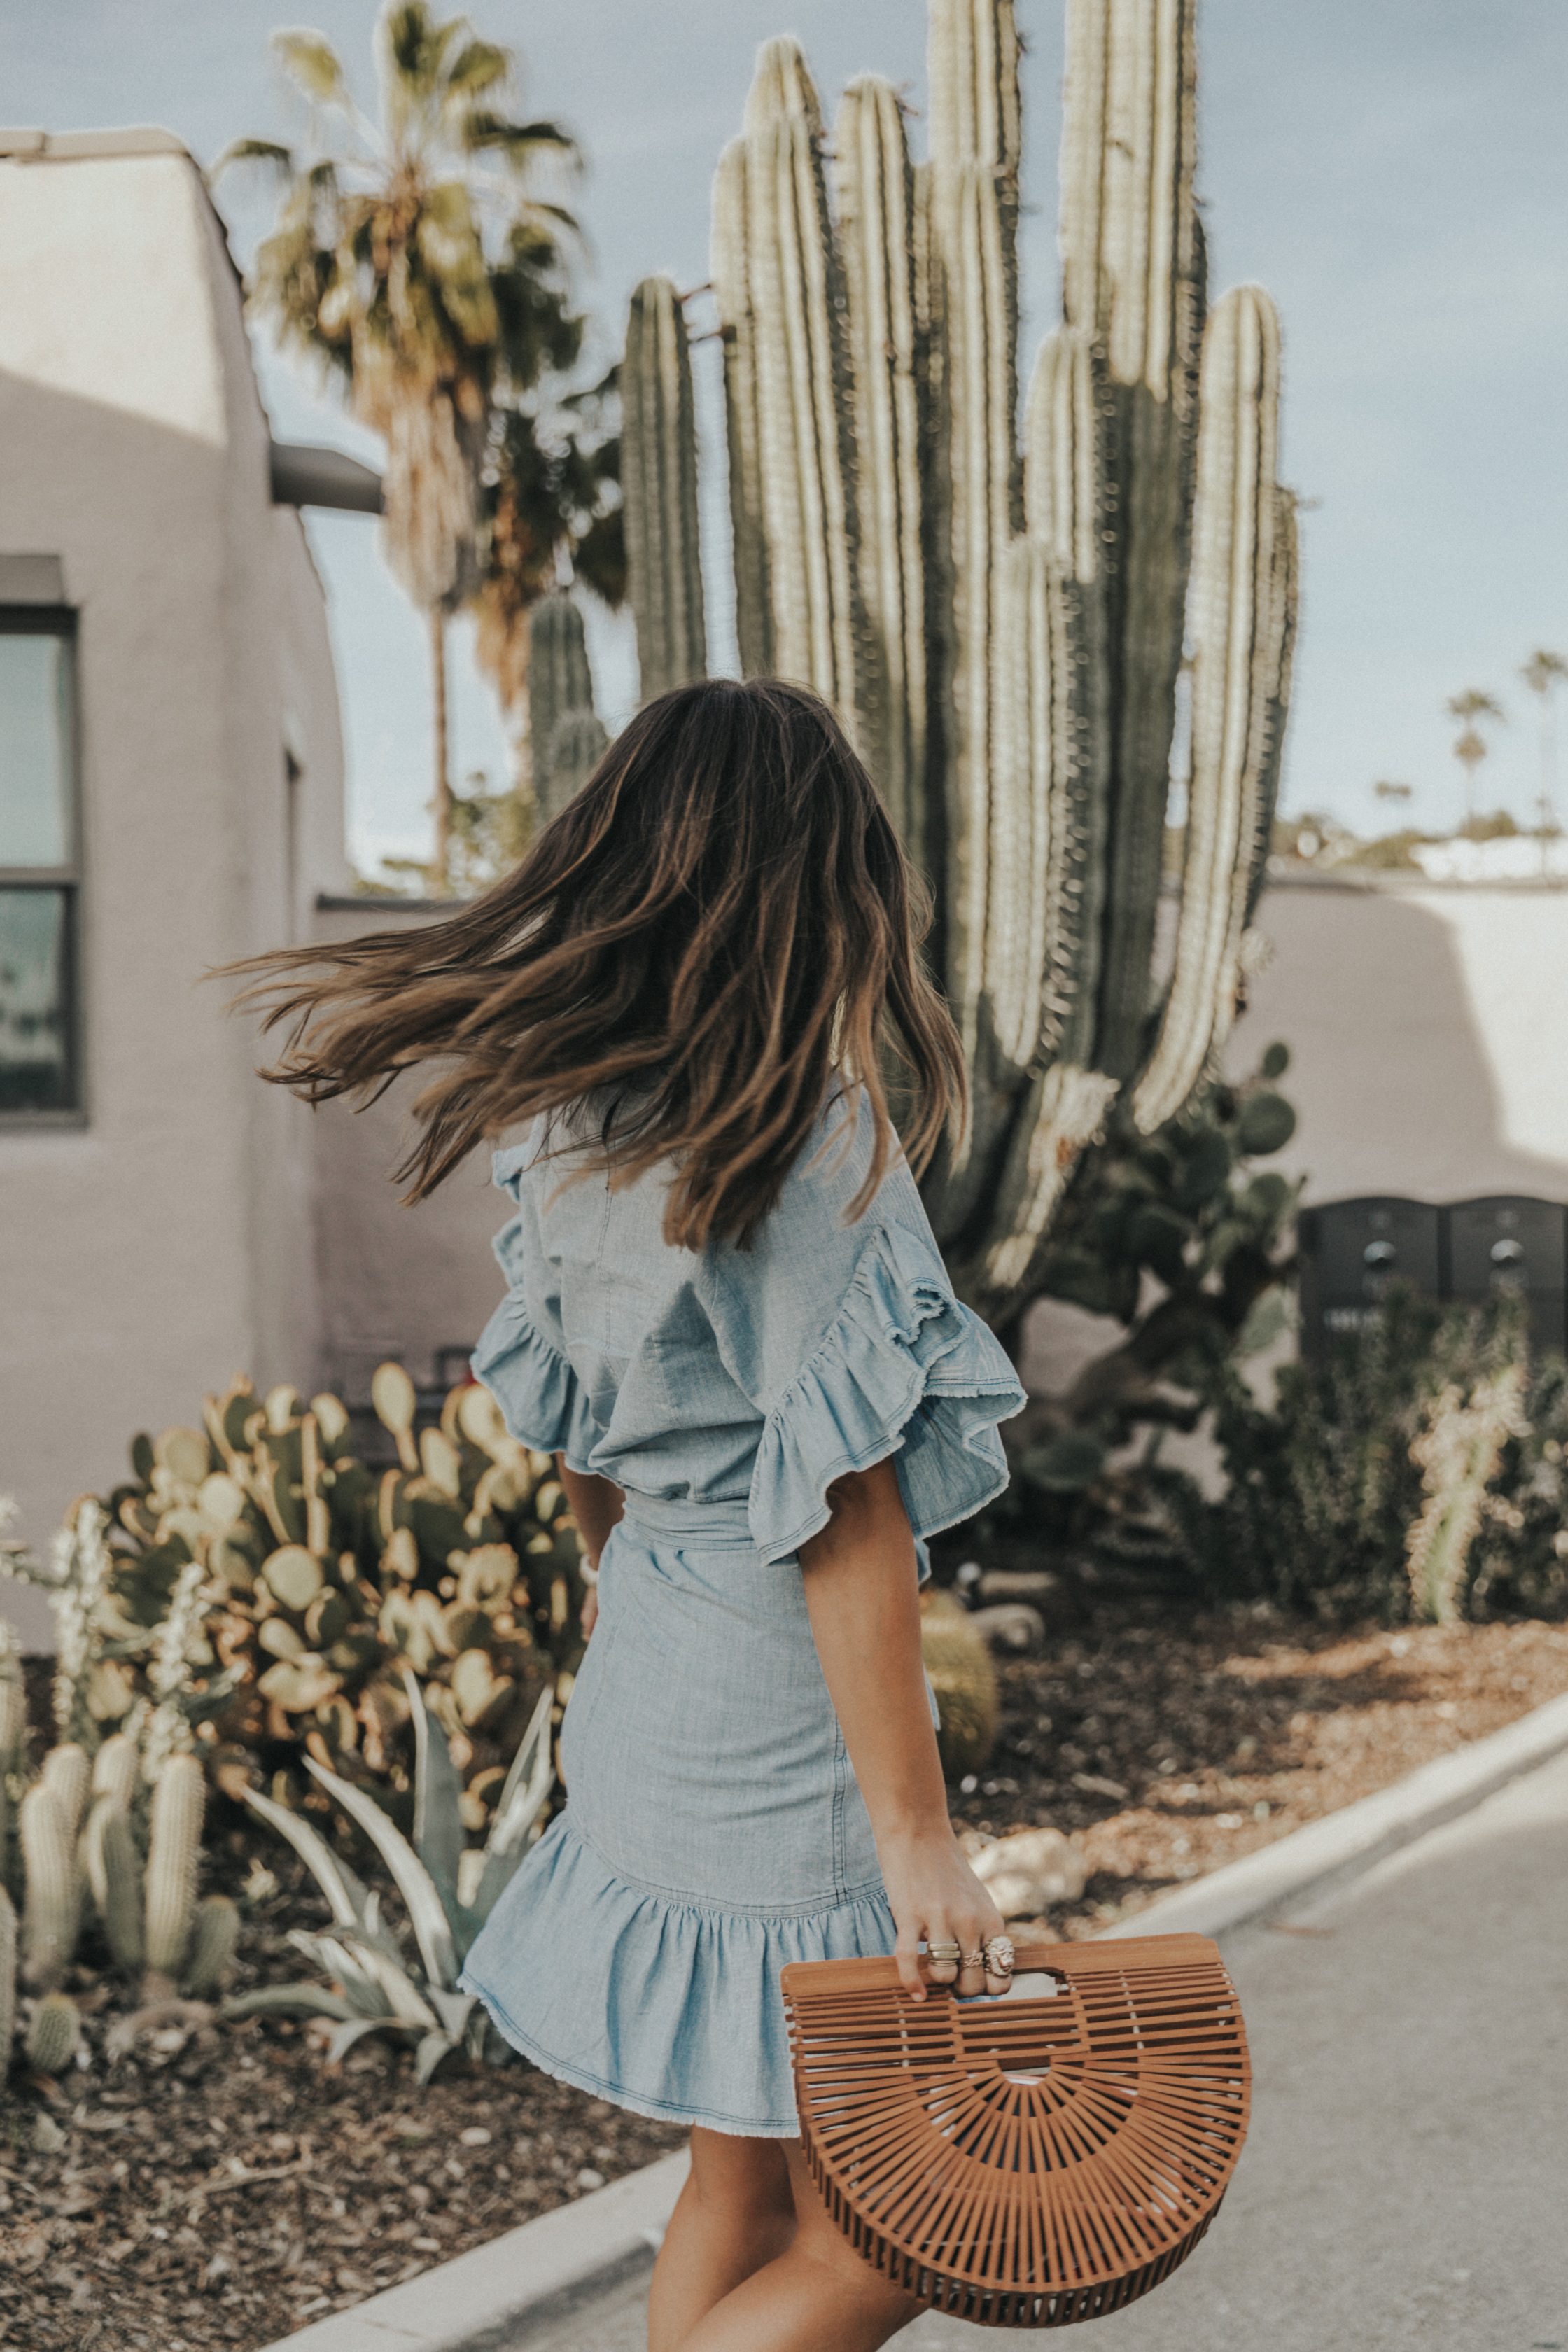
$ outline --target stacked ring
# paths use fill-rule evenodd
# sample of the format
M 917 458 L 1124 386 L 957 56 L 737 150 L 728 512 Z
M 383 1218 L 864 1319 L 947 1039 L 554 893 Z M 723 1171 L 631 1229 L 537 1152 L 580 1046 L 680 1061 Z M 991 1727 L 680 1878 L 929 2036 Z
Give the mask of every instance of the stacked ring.
M 958 1941 L 942 1941 L 927 1943 L 927 1958 L 935 1964 L 943 1965 L 958 1962 L 962 1957 L 962 1949 Z

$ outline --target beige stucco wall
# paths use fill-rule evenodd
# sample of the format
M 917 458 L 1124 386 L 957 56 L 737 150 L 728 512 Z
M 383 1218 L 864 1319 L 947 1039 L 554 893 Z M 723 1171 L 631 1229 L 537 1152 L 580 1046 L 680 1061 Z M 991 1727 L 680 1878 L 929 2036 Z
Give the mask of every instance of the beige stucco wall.
M 320 1316 L 310 1257 L 311 1156 L 308 1113 L 252 1079 L 252 1045 L 203 971 L 226 959 L 306 931 L 317 889 L 342 885 L 341 745 L 323 604 L 297 515 L 269 504 L 267 426 L 251 373 L 235 276 L 195 167 L 180 152 L 0 162 L 0 552 L 47 552 L 62 559 L 67 601 L 78 609 L 84 848 L 86 1122 L 74 1129 L 0 1132 L 0 1488 L 18 1496 L 26 1534 L 41 1542 L 72 1493 L 118 1477 L 132 1432 L 193 1415 L 204 1391 L 245 1367 L 265 1380 L 315 1360 Z M 36 1598 L 12 1588 L 3 1605 L 40 1632 Z M 285 748 L 301 769 L 290 824 Z
M 1568 889 L 1560 885 L 1386 885 L 1373 888 L 1304 883 L 1268 889 L 1258 921 L 1274 949 L 1230 1045 L 1229 1066 L 1245 1071 L 1274 1036 L 1290 1045 L 1293 1063 L 1283 1087 L 1300 1114 L 1297 1138 L 1276 1165 L 1306 1177 L 1309 1202 L 1388 1192 L 1439 1202 L 1504 1192 L 1568 1202 Z

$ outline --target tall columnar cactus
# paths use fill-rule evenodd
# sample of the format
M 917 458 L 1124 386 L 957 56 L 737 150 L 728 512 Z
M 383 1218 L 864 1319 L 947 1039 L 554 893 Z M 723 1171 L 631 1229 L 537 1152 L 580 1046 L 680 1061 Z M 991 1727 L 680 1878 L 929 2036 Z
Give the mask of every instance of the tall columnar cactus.
M 622 436 L 621 474 L 626 516 L 628 592 L 636 621 L 643 699 L 650 698 L 706 674 L 706 646 L 700 542 L 695 418 L 689 345 L 679 296 L 668 277 L 645 278 L 632 295 L 621 373 Z
M 847 308 L 853 436 L 859 487 L 858 509 L 861 601 L 870 655 L 858 690 L 864 752 L 901 834 L 915 843 L 926 840 L 927 681 L 925 568 L 922 532 L 920 379 L 925 356 L 916 290 L 916 187 L 899 99 L 889 84 L 866 76 L 847 87 L 836 121 L 834 181 Z
M 1205 307 L 1205 248 L 1194 190 L 1196 137 L 1195 0 L 1070 0 L 1062 162 L 1060 233 L 1066 319 L 1102 341 L 1111 392 L 1110 574 L 1111 701 L 1108 918 L 1102 991 L 1100 1058 L 1118 1078 L 1131 1075 L 1140 1054 L 1147 1010 L 1188 565 L 1199 344 Z
M 765 629 L 752 621 L 752 637 L 766 634 L 768 667 L 777 675 L 812 686 L 837 707 L 853 730 L 858 725 L 858 686 L 868 655 L 858 604 L 859 555 L 855 502 L 843 270 L 829 212 L 819 101 L 797 43 L 784 37 L 764 44 L 748 100 L 740 157 L 722 173 L 715 200 L 735 207 L 716 238 L 714 286 L 726 338 L 744 347 L 746 421 L 731 496 L 758 502 L 744 522 L 745 541 L 767 548 Z
M 11 1832 L 14 1795 L 18 1793 L 26 1731 L 26 1703 L 19 1645 L 9 1622 L 0 1618 L 0 1878 L 4 1875 Z
M 0 2097 L 4 2094 L 5 2078 L 8 2068 L 16 2023 L 18 1958 L 18 1934 L 16 1915 L 8 1892 L 0 1885 Z
M 945 964 L 949 997 L 976 1076 L 977 1139 L 960 1147 L 958 1160 L 978 1162 L 990 1136 L 987 998 L 1008 952 L 989 924 L 1000 776 L 1016 794 L 1021 781 L 1008 770 L 1009 741 L 998 724 L 999 661 L 1008 625 L 1002 601 L 1005 555 L 1022 519 L 1016 432 L 1017 312 L 1016 215 L 1020 136 L 1016 37 L 1011 0 L 931 0 L 928 52 L 931 123 L 930 173 L 931 307 L 943 346 L 945 512 L 932 535 L 943 588 L 940 689 L 945 708 L 946 863 L 943 883 Z
M 538 600 L 530 613 L 529 728 L 535 795 L 542 818 L 547 822 L 557 814 L 581 787 L 607 744 L 607 737 L 594 711 L 592 679 L 581 613 L 571 595 L 558 590 Z
M 26 1876 L 26 1893 L 23 1927 L 23 1974 L 29 1986 L 47 1990 L 62 1977 L 74 1953 L 80 1915 L 80 1882 L 75 1845 L 75 1825 L 65 1797 L 41 1779 L 29 1789 L 19 1808 L 19 1831 Z
M 189 1948 L 195 1908 L 206 1783 L 203 1768 L 195 1754 L 182 1753 L 169 1758 L 153 1791 L 145 1886 L 145 1961 L 150 1973 L 174 1981 L 180 1977 Z
M 1154 1050 L 1133 1095 L 1134 1118 L 1149 1133 L 1178 1111 L 1201 1076 L 1212 1048 L 1226 1033 L 1242 976 L 1243 941 L 1261 848 L 1266 845 L 1278 775 L 1279 740 L 1291 640 L 1293 517 L 1276 485 L 1279 339 L 1274 305 L 1261 289 L 1242 286 L 1226 296 L 1208 321 L 1204 344 L 1192 607 L 1192 741 L 1188 824 L 1173 973 Z
M 1244 289 L 1218 309 L 1199 381 L 1206 300 L 1205 245 L 1195 201 L 1195 0 L 1069 0 L 1061 198 L 1064 321 L 1036 363 L 1022 446 L 1016 429 L 1019 107 L 1013 0 L 930 0 L 930 157 L 911 164 L 897 96 L 869 77 L 845 92 L 826 175 L 816 93 L 793 41 L 763 47 L 740 137 L 721 158 L 713 200 L 713 281 L 723 340 L 739 642 L 742 669 L 801 678 L 834 701 L 868 761 L 938 903 L 934 951 L 968 1053 L 974 1108 L 971 1129 L 926 1186 L 934 1223 L 968 1295 L 998 1318 L 1018 1305 L 1078 1156 L 1123 1095 L 1145 1128 L 1182 1110 L 1233 1018 L 1261 875 L 1287 708 L 1295 593 L 1294 506 L 1274 479 L 1278 336 L 1267 299 Z M 1162 1009 L 1153 961 L 1177 688 L 1190 614 L 1194 668 L 1194 776 L 1175 978 Z M 1194 495 L 1199 558 L 1189 608 Z

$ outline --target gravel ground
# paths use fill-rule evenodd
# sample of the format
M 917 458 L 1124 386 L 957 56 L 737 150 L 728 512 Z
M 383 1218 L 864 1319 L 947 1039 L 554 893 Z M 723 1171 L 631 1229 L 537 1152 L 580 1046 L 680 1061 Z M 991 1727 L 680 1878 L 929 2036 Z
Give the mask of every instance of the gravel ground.
M 526 2068 L 445 2074 L 426 2093 L 414 2087 L 407 2053 L 373 2042 L 329 2071 L 314 2029 L 255 2021 L 232 2029 L 196 2011 L 112 2050 L 124 1995 L 80 1971 L 74 1988 L 87 2011 L 88 2063 L 57 2086 L 16 2073 L 0 2113 L 0 2342 L 24 2352 L 245 2352 L 482 2242 L 664 2152 L 679 2136 L 573 2093 Z M 954 1799 L 961 1823 L 998 1832 L 1048 1821 L 1076 1835 L 1091 1874 L 1082 1902 L 1050 1919 L 1054 1932 L 1084 1935 L 1168 1886 L 1269 1842 L 1568 1689 L 1568 1627 L 1529 1624 L 1343 1633 L 1253 1613 L 1204 1618 L 1131 1598 L 1089 1612 L 1045 1659 L 1005 1666 L 1003 1733 L 984 1780 Z M 321 1921 L 308 1889 L 269 1845 L 279 1889 L 249 1907 L 243 1981 L 298 1973 L 285 1929 Z M 213 1885 L 240 1885 L 256 1832 L 220 1829 L 208 1861 Z

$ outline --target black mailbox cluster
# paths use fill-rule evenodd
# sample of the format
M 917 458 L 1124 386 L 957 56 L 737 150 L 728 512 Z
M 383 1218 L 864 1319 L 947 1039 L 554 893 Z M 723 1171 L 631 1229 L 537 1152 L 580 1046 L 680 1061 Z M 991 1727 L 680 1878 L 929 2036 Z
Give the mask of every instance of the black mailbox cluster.
M 1398 1197 L 1367 1196 L 1303 1210 L 1300 1223 L 1303 1353 L 1321 1358 L 1335 1337 L 1364 1324 L 1392 1281 L 1402 1278 L 1444 1300 L 1479 1304 L 1501 1289 L 1520 1291 L 1527 1299 L 1534 1346 L 1562 1350 L 1568 1345 L 1568 1207 L 1526 1197 L 1498 1196 L 1439 1206 Z

